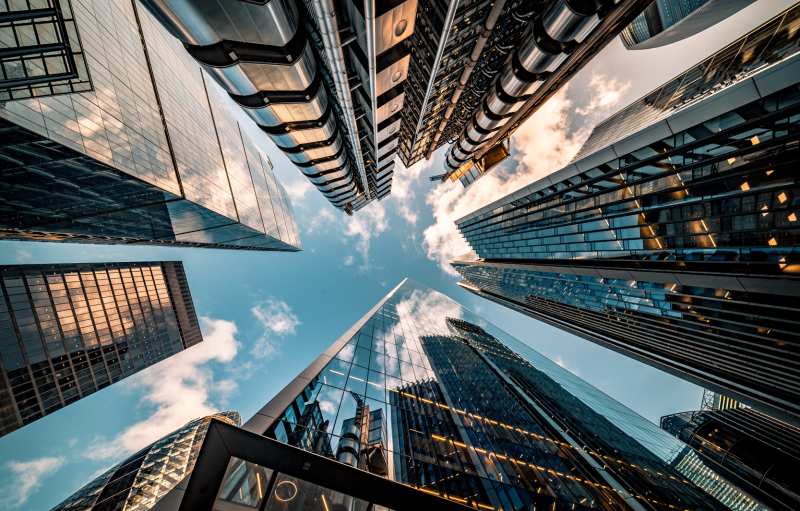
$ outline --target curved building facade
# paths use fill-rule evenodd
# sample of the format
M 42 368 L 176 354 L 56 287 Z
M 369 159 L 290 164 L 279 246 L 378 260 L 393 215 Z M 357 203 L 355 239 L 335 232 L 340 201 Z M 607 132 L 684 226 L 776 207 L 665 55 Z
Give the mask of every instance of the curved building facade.
M 637 18 L 620 33 L 620 38 L 627 50 L 641 50 L 659 47 L 683 40 L 697 34 L 735 14 L 757 0 L 654 0 Z
M 129 457 L 86 485 L 55 507 L 50 511 L 145 511 L 150 509 L 185 477 L 192 472 L 212 420 L 220 421 L 237 427 L 242 425 L 242 418 L 238 411 L 226 411 L 196 419 Z
M 687 412 L 661 417 L 661 428 L 693 447 L 706 462 L 736 481 L 739 486 L 774 508 L 788 511 L 800 508 L 800 429 L 749 408 L 730 408 Z

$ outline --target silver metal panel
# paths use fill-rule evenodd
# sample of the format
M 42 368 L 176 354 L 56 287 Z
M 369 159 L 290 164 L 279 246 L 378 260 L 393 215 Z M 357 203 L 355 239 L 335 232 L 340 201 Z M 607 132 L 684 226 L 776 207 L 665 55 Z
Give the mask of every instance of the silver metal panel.
M 337 125 L 335 117 L 331 115 L 323 126 L 314 129 L 298 130 L 290 130 L 282 135 L 269 134 L 270 138 L 281 148 L 292 148 L 301 145 L 328 140 L 335 133 Z
M 413 34 L 417 7 L 417 0 L 409 0 L 376 18 L 375 23 L 375 54 L 379 55 Z
M 591 25 L 593 21 L 597 16 L 589 17 L 585 17 L 572 11 L 564 0 L 560 0 L 550 9 L 544 15 L 542 21 L 546 32 L 554 39 L 563 42 L 568 42 L 576 38 L 576 36 L 585 32 L 587 25 Z
M 191 0 L 143 0 L 142 3 L 147 10 L 167 28 L 177 38 L 183 42 L 194 45 L 208 45 L 217 43 L 221 40 L 216 34 L 214 28 L 208 23 L 204 14 L 197 4 Z
M 317 65 L 311 50 L 310 43 L 307 42 L 301 57 L 291 64 L 282 65 L 264 64 L 244 62 L 237 63 L 243 74 L 248 77 L 257 89 L 263 91 L 295 91 L 304 90 L 310 86 L 316 74 Z
M 244 108 L 245 112 L 257 123 L 267 126 L 276 126 L 284 123 L 310 121 L 321 118 L 328 106 L 329 99 L 325 89 L 321 89 L 318 95 L 307 102 L 297 103 L 272 103 L 263 108 L 255 109 Z
M 481 127 L 487 130 L 493 130 L 507 123 L 510 118 L 499 119 L 501 120 L 495 120 L 490 118 L 479 108 L 478 112 L 475 117 L 475 122 Z
M 386 104 L 378 108 L 377 117 L 377 123 L 382 122 L 398 112 L 403 108 L 404 104 L 405 94 L 401 92 L 401 94 Z
M 531 73 L 541 73 L 548 69 L 548 66 L 558 58 L 558 55 L 551 55 L 546 53 L 539 49 L 534 40 L 530 38 L 527 43 L 523 44 L 518 53 L 520 62 L 527 71 Z
M 388 154 L 393 150 L 396 149 L 399 142 L 399 138 L 390 142 L 385 146 L 378 149 L 378 157 L 379 159 Z
M 385 69 L 376 73 L 376 95 L 379 96 L 394 87 L 401 84 L 407 77 L 410 55 L 407 55 L 398 61 L 392 64 Z
M 250 79 L 243 71 L 241 67 L 237 65 L 223 68 L 213 67 L 200 63 L 207 73 L 217 81 L 222 88 L 232 93 L 244 96 L 254 94 L 259 92 L 257 88 Z
M 400 128 L 401 122 L 400 118 L 398 120 L 386 127 L 382 130 L 378 132 L 378 141 L 379 143 L 397 133 Z
M 509 95 L 515 97 L 519 97 L 533 92 L 541 86 L 542 81 L 526 82 L 519 79 L 513 74 L 511 66 L 507 66 L 499 78 L 502 89 Z M 496 96 L 496 91 L 493 90 L 489 93 Z
M 204 14 L 208 24 L 212 27 L 219 38 L 225 40 L 246 42 L 276 46 L 285 46 L 295 34 L 299 18 L 296 6 L 293 2 L 285 0 L 271 0 L 264 5 L 258 5 L 236 0 L 192 0 Z

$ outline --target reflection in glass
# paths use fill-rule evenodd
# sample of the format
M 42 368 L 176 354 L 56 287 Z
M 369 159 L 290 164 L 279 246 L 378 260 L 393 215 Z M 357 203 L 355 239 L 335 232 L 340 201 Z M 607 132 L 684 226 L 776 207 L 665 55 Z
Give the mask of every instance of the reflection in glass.
M 230 461 L 214 506 L 214 511 L 227 511 L 251 509 L 259 509 L 273 471 L 246 461 L 233 457 Z
M 366 511 L 368 503 L 350 496 L 330 490 L 306 481 L 282 474 L 278 474 L 275 484 L 266 505 L 265 511 Z
M 480 509 L 514 510 L 531 509 L 627 509 L 629 499 L 648 499 L 653 509 L 762 510 L 762 506 L 722 479 L 699 460 L 680 463 L 694 453 L 681 442 L 445 296 L 406 279 L 362 325 L 339 354 L 278 418 L 265 435 L 301 447 L 297 437 L 323 435 L 331 447 L 327 457 L 439 496 Z M 297 418 L 308 408 L 319 409 L 323 424 L 307 425 Z M 358 349 L 367 362 L 367 368 L 355 362 Z

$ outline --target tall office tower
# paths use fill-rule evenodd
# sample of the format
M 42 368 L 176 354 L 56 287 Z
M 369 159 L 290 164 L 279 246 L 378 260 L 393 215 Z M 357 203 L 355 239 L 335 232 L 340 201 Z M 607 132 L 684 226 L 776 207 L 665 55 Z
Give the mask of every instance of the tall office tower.
M 776 510 L 795 510 L 800 508 L 800 429 L 749 408 L 726 409 L 687 412 L 661 417 L 661 428 L 695 448 L 703 461 L 747 492 Z
M 335 207 L 349 214 L 390 193 L 397 144 L 398 120 L 403 104 L 403 86 L 409 70 L 409 50 L 402 42 L 414 31 L 417 0 L 399 0 L 395 2 L 363 2 L 347 0 L 327 0 L 252 2 L 232 0 L 185 2 L 174 0 L 143 0 L 143 4 L 183 43 L 190 55 L 200 63 Z
M 7 434 L 202 341 L 202 336 L 181 262 L 139 262 L 135 263 L 100 263 L 0 266 L 0 353 L 3 359 L 0 374 L 0 437 Z
M 216 424 L 213 445 L 210 432 L 191 478 L 170 496 L 172 504 L 155 510 L 245 510 L 245 505 L 270 511 L 312 509 L 335 511 L 375 509 L 400 511 L 485 509 L 490 510 L 720 510 L 724 509 L 761 510 L 766 508 L 717 475 L 682 442 L 447 297 L 407 279 L 382 300 L 243 426 L 245 431 Z M 339 452 L 327 456 L 302 444 L 290 445 L 292 436 L 310 437 L 325 434 Z M 297 434 L 308 427 L 297 417 L 310 407 L 321 412 L 326 429 Z M 377 470 L 378 453 L 387 457 L 385 474 Z
M 431 112 L 426 114 L 427 124 L 418 126 L 417 140 L 421 140 L 429 158 L 433 150 L 447 143 L 453 142 L 446 155 L 446 172 L 440 179 L 459 180 L 466 187 L 491 170 L 509 155 L 507 140 L 516 129 L 536 111 L 645 8 L 649 1 L 555 0 L 508 5 L 512 19 L 500 24 L 497 33 L 491 33 L 506 2 L 495 2 L 482 27 L 468 28 L 461 56 L 447 68 Z M 493 39 L 492 45 L 485 46 L 490 35 Z M 473 20 L 466 15 L 467 24 Z
M 693 36 L 722 21 L 755 2 L 757 0 L 654 0 L 635 20 L 620 33 L 620 38 L 627 50 L 649 49 L 664 46 Z
M 242 416 L 236 411 L 226 411 L 196 419 L 127 458 L 86 485 L 52 509 L 50 511 L 105 511 L 110 510 L 133 511 L 146 511 L 150 509 L 180 481 L 192 471 L 212 420 L 222 421 L 233 426 L 242 426 Z
M 0 239 L 138 244 L 238 249 L 296 251 L 301 247 L 289 197 L 275 178 L 269 158 L 248 139 L 219 94 L 184 48 L 134 0 L 49 0 L 21 2 L 0 1 L 6 35 L 0 60 L 4 75 L 0 85 Z
M 795 6 L 597 126 L 572 164 L 455 222 L 475 253 L 454 258 L 452 265 L 463 277 L 462 288 L 651 365 L 788 422 L 800 425 L 800 339 L 795 319 L 800 311 L 800 287 L 797 232 L 800 203 L 797 186 L 800 61 L 797 45 L 800 36 L 800 6 Z
M 471 0 L 399 0 L 388 2 L 353 0 L 283 0 L 266 4 L 233 0 L 182 2 L 175 0 L 143 0 L 144 5 L 183 43 L 191 55 L 219 82 L 302 172 L 338 208 L 349 214 L 389 194 L 397 154 L 407 167 L 431 155 L 437 147 L 458 140 L 465 151 L 452 154 L 451 162 L 460 161 L 480 148 L 487 150 L 516 128 L 647 6 L 649 0 L 525 0 L 518 2 Z

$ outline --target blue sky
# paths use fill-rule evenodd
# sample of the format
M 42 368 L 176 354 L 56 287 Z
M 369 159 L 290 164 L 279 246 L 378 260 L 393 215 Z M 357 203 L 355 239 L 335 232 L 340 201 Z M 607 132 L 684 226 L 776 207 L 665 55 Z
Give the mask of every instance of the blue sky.
M 349 218 L 329 205 L 259 130 L 242 116 L 251 137 L 273 159 L 276 175 L 291 194 L 304 249 L 301 253 L 242 252 L 217 250 L 13 242 L 0 242 L 0 264 L 111 261 L 183 260 L 197 311 L 202 320 L 205 342 L 0 439 L 0 509 L 46 511 L 113 464 L 192 419 L 215 410 L 238 409 L 246 419 L 270 399 L 406 276 L 444 293 L 652 421 L 663 415 L 699 407 L 702 389 L 526 317 L 475 297 L 455 285 L 458 279 L 445 263 L 447 258 L 467 251 L 452 221 L 565 165 L 596 123 L 794 3 L 790 0 L 761 0 L 744 11 L 700 35 L 664 49 L 628 53 L 615 40 L 513 137 L 511 158 L 466 191 L 459 184 L 433 185 L 426 176 L 443 173 L 443 150 L 438 151 L 431 162 L 408 169 L 396 169 L 392 195 Z

